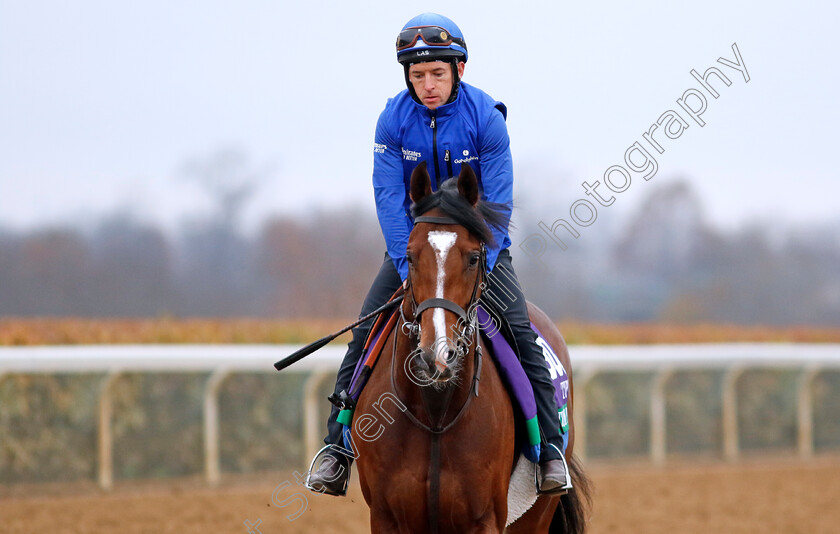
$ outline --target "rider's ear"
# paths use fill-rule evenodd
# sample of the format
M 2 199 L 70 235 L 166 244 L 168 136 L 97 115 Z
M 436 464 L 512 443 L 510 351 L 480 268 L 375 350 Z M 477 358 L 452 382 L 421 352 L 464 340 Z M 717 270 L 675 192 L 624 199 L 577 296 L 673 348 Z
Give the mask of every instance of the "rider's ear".
M 430 177 L 427 170 L 427 165 L 426 160 L 416 166 L 412 173 L 410 183 L 410 197 L 413 202 L 417 203 L 426 196 L 431 194 L 431 190 Z
M 458 188 L 460 195 L 464 197 L 474 208 L 477 204 L 479 199 L 479 193 L 476 175 L 471 167 L 467 162 L 461 165 L 460 174 L 458 178 Z

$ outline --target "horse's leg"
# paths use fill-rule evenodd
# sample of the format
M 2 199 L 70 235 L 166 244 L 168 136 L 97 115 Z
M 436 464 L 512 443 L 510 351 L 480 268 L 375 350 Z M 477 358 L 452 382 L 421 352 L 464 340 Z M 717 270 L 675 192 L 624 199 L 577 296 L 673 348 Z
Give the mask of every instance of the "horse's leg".
M 554 513 L 560 501 L 560 497 L 541 496 L 533 506 L 507 529 L 506 534 L 534 534 L 547 533 L 553 518 Z
M 482 525 L 473 530 L 470 531 L 470 534 L 501 534 L 505 532 L 503 528 L 499 529 L 495 524 L 493 525 Z
M 501 534 L 505 532 L 505 523 L 506 518 L 498 518 L 494 516 L 487 521 L 478 526 L 476 530 L 472 531 L 478 534 Z
M 403 532 L 398 525 L 391 514 L 381 511 L 377 511 L 373 508 L 370 509 L 370 524 L 371 534 L 391 534 Z
M 474 534 L 500 534 L 505 532 L 505 526 L 507 514 L 506 507 L 506 495 L 504 501 L 500 510 L 498 502 L 495 507 L 495 512 L 490 512 L 479 520 L 470 528 L 469 533 Z M 504 515 L 499 516 L 500 512 Z

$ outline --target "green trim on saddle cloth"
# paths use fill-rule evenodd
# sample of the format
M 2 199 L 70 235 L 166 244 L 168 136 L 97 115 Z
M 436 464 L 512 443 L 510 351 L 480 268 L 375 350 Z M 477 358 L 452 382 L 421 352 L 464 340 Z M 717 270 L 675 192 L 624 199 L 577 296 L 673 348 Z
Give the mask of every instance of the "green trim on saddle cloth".
M 568 412 L 567 408 L 567 404 L 564 404 L 558 411 L 559 415 L 560 425 L 560 433 L 563 434 L 567 433 L 569 430 Z
M 531 445 L 538 445 L 541 443 L 541 439 L 539 426 L 536 415 L 530 419 L 525 422 L 529 443 Z
M 351 426 L 353 418 L 353 409 L 344 409 L 340 411 L 340 412 L 337 418 L 337 422 L 349 427 Z

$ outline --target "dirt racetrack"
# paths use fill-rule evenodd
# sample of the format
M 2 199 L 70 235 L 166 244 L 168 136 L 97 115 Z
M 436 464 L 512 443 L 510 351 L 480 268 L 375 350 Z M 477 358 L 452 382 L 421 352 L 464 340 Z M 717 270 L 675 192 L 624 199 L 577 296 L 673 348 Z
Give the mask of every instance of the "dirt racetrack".
M 641 464 L 633 466 L 595 465 L 588 468 L 595 489 L 589 529 L 590 533 L 653 534 L 761 533 L 810 534 L 840 533 L 840 457 L 826 457 L 806 463 L 773 459 L 729 465 L 704 461 L 674 463 L 660 470 Z M 112 493 L 102 493 L 90 484 L 0 487 L 0 533 L 98 534 L 103 533 L 138 534 L 185 534 L 248 533 L 245 521 L 250 521 L 253 533 L 274 534 L 367 533 L 367 509 L 356 484 L 347 498 L 339 499 L 307 493 L 308 507 L 299 518 L 290 522 L 284 517 L 298 509 L 294 493 L 300 490 L 291 474 L 275 474 L 268 478 L 227 480 L 215 491 L 193 481 L 118 484 Z M 291 483 L 277 491 L 277 502 L 289 502 L 285 509 L 271 505 L 273 490 L 288 479 Z

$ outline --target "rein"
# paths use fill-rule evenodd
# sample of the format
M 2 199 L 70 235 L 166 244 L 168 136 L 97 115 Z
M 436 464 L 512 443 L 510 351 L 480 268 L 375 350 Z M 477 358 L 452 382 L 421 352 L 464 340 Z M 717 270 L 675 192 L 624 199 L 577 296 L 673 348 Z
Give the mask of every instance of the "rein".
M 476 330 L 476 345 L 474 351 L 474 366 L 471 390 L 455 417 L 446 426 L 440 427 L 442 421 L 448 411 L 449 404 L 456 388 L 448 388 L 444 394 L 446 395 L 440 421 L 435 424 L 426 396 L 421 394 L 426 414 L 434 426 L 424 424 L 407 407 L 403 412 L 414 425 L 430 434 L 430 460 L 428 472 L 429 482 L 427 493 L 429 530 L 430 534 L 438 534 L 439 528 L 439 504 L 441 471 L 440 466 L 440 444 L 441 436 L 455 426 L 467 412 L 473 398 L 478 396 L 478 388 L 482 365 L 481 347 L 478 343 L 478 335 Z M 398 334 L 394 336 L 393 351 L 391 362 L 391 388 L 394 394 L 403 405 L 409 406 L 400 396 L 395 379 L 395 362 L 397 355 Z M 410 336 L 403 334 L 406 338 Z
M 440 425 L 442 421 L 428 425 L 419 420 L 411 411 L 407 409 L 403 412 L 409 419 L 414 424 L 419 428 L 433 435 L 441 435 L 447 432 L 457 424 L 465 413 L 473 397 L 478 397 L 478 386 L 480 379 L 482 360 L 481 348 L 477 345 L 474 352 L 474 366 L 471 390 L 472 391 L 451 422 L 442 427 Z M 391 387 L 394 393 L 403 405 L 407 405 L 400 396 L 396 386 L 394 361 L 396 358 L 396 351 L 397 340 L 395 337 L 391 363 Z M 450 392 L 443 415 L 448 411 L 448 404 L 451 399 L 451 393 L 454 392 L 454 388 L 450 388 Z M 428 406 L 426 406 L 428 419 L 433 422 L 432 415 L 428 413 Z
M 442 426 L 456 387 L 447 388 L 439 421 L 435 421 L 425 390 L 420 393 L 426 415 L 431 424 L 427 425 L 421 421 L 408 409 L 403 412 L 415 426 L 431 435 L 428 496 L 428 518 L 431 534 L 437 534 L 439 527 L 440 461 L 440 440 L 442 435 L 454 427 L 465 415 L 473 397 L 477 397 L 482 365 L 482 355 L 475 311 L 480 289 L 484 287 L 483 279 L 486 271 L 486 249 L 482 242 L 480 251 L 481 257 L 479 269 L 467 309 L 473 314 L 471 315 L 452 300 L 441 298 L 428 298 L 418 305 L 414 296 L 413 287 L 409 271 L 406 293 L 410 298 L 412 321 L 406 319 L 403 305 L 399 306 L 402 322 L 400 330 L 404 337 L 410 340 L 415 337 L 419 343 L 420 332 L 419 317 L 422 312 L 429 309 L 440 308 L 450 311 L 459 317 L 463 326 L 457 344 L 461 357 L 468 355 L 469 348 L 464 349 L 463 339 L 471 340 L 475 345 L 472 383 L 466 399 L 456 415 L 448 424 Z M 394 338 L 390 373 L 392 391 L 403 404 L 408 406 L 400 397 L 396 382 L 395 364 L 399 339 L 396 334 Z M 420 216 L 415 219 L 415 223 L 461 225 L 451 217 Z M 405 299 L 403 304 L 410 301 Z

